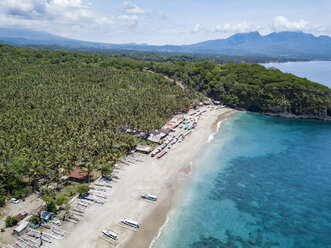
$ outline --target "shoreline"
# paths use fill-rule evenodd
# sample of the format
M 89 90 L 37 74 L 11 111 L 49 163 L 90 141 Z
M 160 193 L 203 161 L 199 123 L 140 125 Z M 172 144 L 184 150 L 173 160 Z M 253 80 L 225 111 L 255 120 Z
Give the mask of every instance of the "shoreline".
M 129 240 L 119 247 L 122 248 L 133 248 L 140 247 L 153 248 L 153 247 L 161 235 L 163 231 L 166 226 L 171 214 L 171 212 L 178 200 L 178 198 L 182 192 L 183 187 L 185 183 L 189 178 L 195 166 L 195 162 L 199 155 L 203 153 L 208 146 L 212 141 L 221 128 L 222 121 L 223 122 L 239 111 L 231 109 L 226 112 L 219 114 L 216 120 L 209 127 L 211 132 L 208 136 L 204 143 L 201 144 L 199 151 L 195 154 L 193 156 L 189 163 L 177 173 L 184 173 L 184 177 L 176 181 L 172 182 L 172 187 L 169 187 L 169 192 L 165 199 L 157 205 L 154 209 L 142 222 L 142 229 L 132 235 Z
M 149 247 L 152 241 L 158 234 L 160 229 L 164 224 L 170 211 L 174 204 L 182 186 L 192 171 L 192 163 L 207 146 L 210 141 L 210 137 L 216 134 L 219 128 L 220 122 L 238 111 L 230 108 L 218 108 L 210 110 L 208 107 L 208 111 L 202 115 L 197 127 L 194 130 L 182 143 L 176 145 L 161 159 L 154 158 L 149 155 L 145 155 L 142 162 L 129 165 L 122 165 L 120 169 L 115 172 L 119 179 L 112 183 L 112 187 L 107 194 L 107 198 L 104 205 L 91 205 L 86 211 L 83 218 L 76 224 L 65 223 L 64 229 L 70 233 L 62 240 L 56 241 L 56 247 L 75 247 L 78 243 L 81 248 L 88 247 L 105 248 L 111 245 L 99 237 L 102 230 L 108 229 L 117 232 L 119 236 L 115 246 L 120 248 L 141 247 Z M 126 218 L 132 219 L 139 222 L 140 228 L 134 231 L 127 229 L 120 225 L 121 220 Z M 149 202 L 140 198 L 143 193 L 149 193 L 157 196 L 159 201 L 153 202 Z

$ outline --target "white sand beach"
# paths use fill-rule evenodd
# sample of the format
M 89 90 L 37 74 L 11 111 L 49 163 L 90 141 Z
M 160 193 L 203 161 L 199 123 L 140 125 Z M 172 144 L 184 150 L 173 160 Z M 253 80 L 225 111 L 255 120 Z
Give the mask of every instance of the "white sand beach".
M 112 182 L 112 187 L 105 194 L 107 198 L 104 205 L 92 204 L 86 210 L 83 216 L 77 224 L 66 223 L 64 227 L 69 233 L 64 240 L 56 240 L 56 247 L 63 247 L 70 248 L 74 247 L 87 248 L 95 247 L 99 248 L 115 246 L 100 238 L 102 231 L 108 229 L 114 231 L 118 234 L 118 241 L 111 241 L 118 247 L 149 247 L 149 245 L 159 231 L 159 229 L 165 222 L 167 213 L 171 207 L 175 198 L 176 192 L 190 173 L 191 168 L 190 161 L 192 161 L 207 142 L 208 138 L 217 128 L 217 122 L 228 117 L 236 111 L 228 108 L 218 108 L 213 110 L 209 110 L 203 114 L 197 126 L 192 133 L 181 143 L 177 143 L 163 158 L 159 159 L 153 158 L 149 155 L 144 155 L 143 162 L 139 162 L 129 165 L 121 165 L 122 169 L 116 170 L 116 175 L 120 178 L 116 182 Z M 140 222 L 140 228 L 133 231 L 120 225 L 121 220 L 127 218 Z M 154 202 L 150 202 L 141 198 L 142 193 L 148 193 L 158 196 L 158 201 Z

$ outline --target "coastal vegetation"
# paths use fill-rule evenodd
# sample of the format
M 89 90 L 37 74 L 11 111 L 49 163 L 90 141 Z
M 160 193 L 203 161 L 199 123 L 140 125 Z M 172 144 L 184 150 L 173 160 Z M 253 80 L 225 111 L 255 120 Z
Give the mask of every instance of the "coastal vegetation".
M 330 102 L 331 91 L 328 87 L 288 73 L 283 73 L 277 69 L 273 68 L 267 69 L 261 65 L 244 63 L 237 64 L 231 63 L 220 65 L 210 62 L 201 62 L 197 63 L 183 62 L 169 62 L 165 63 L 155 63 L 151 64 L 151 70 L 160 73 L 165 74 L 169 77 L 214 99 L 222 101 L 228 106 L 245 109 L 250 111 L 273 114 L 283 116 L 298 116 L 328 120 L 331 116 L 331 100 Z
M 180 112 L 188 108 L 196 94 L 191 90 L 183 89 L 166 80 L 162 76 L 143 71 L 143 64 L 128 60 L 112 58 L 105 58 L 98 55 L 87 55 L 71 52 L 30 50 L 1 45 L 0 50 L 0 187 L 0 204 L 4 205 L 4 196 L 9 195 L 20 199 L 32 191 L 39 190 L 41 184 L 52 182 L 57 184 L 61 183 L 61 178 L 69 173 L 75 166 L 79 166 L 89 172 L 103 166 L 103 173 L 111 171 L 105 164 L 112 164 L 125 155 L 137 144 L 138 140 L 136 136 L 121 132 L 120 128 L 124 126 L 146 133 L 161 127 L 174 113 Z
M 103 176 L 112 172 L 111 165 L 132 150 L 138 142 L 139 136 L 123 132 L 123 127 L 137 131 L 137 134 L 145 134 L 161 127 L 173 114 L 187 110 L 190 105 L 204 100 L 205 96 L 221 101 L 230 106 L 257 112 L 281 115 L 298 115 L 322 119 L 329 119 L 331 114 L 330 99 L 330 88 L 289 74 L 285 74 L 275 69 L 265 69 L 262 65 L 245 63 L 237 64 L 229 63 L 221 65 L 212 61 L 189 62 L 166 62 L 140 61 L 132 59 L 64 51 L 52 51 L 17 48 L 0 44 L 0 206 L 5 205 L 5 200 L 9 195 L 16 198 L 22 198 L 32 191 L 40 190 L 40 185 L 54 184 L 56 189 L 63 187 L 62 178 L 79 165 L 87 174 L 98 169 Z M 50 205 L 64 205 L 73 193 L 82 193 L 84 189 L 67 186 L 62 192 L 53 195 L 51 199 L 45 199 Z M 177 86 L 176 82 L 185 87 Z

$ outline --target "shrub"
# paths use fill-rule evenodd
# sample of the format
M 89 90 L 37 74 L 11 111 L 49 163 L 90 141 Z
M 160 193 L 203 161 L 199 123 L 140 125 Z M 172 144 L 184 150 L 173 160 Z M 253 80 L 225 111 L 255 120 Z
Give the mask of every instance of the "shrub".
M 26 197 L 29 192 L 30 189 L 29 186 L 21 186 L 17 187 L 17 188 L 13 190 L 12 195 L 14 198 L 18 198 L 17 199 Z
M 48 204 L 52 201 L 53 201 L 53 197 L 49 195 L 44 195 L 41 199 L 44 201 Z
M 11 227 L 17 224 L 17 219 L 16 221 L 15 217 L 11 216 L 7 216 L 5 220 L 5 223 L 6 227 Z
M 42 195 L 46 195 L 54 197 L 55 195 L 54 188 L 50 186 L 46 186 L 48 185 L 44 186 L 40 188 L 40 193 L 41 191 Z
M 77 185 L 77 191 L 80 195 L 85 194 L 87 194 L 89 190 L 89 188 L 87 184 L 79 184 L 81 185 Z
M 40 220 L 40 219 L 38 215 L 34 215 L 33 217 L 32 215 L 31 222 L 32 224 L 37 225 L 39 224 Z
M 47 211 L 50 212 L 56 213 L 57 212 L 57 208 L 54 200 L 53 200 L 49 202 L 47 206 Z
M 110 174 L 112 172 L 112 168 L 110 164 L 106 163 L 107 164 L 102 164 L 101 167 L 101 173 L 103 177 Z
M 6 196 L 4 195 L 0 195 L 0 207 L 3 207 L 5 204 Z
M 5 232 L 5 229 L 3 228 L 1 228 L 1 232 Z
M 56 205 L 62 206 L 64 204 L 68 203 L 69 200 L 68 197 L 64 196 L 58 196 L 56 199 L 55 204 L 56 202 Z

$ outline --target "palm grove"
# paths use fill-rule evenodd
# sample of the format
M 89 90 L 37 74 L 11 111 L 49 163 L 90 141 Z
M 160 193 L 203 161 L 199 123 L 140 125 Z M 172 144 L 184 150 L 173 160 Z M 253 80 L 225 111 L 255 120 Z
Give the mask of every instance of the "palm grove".
M 191 103 L 196 103 L 203 99 L 201 94 L 223 101 L 230 106 L 239 107 L 258 112 L 287 113 L 310 116 L 322 119 L 330 118 L 330 89 L 322 85 L 275 70 L 268 70 L 256 64 L 230 64 L 221 65 L 211 62 L 152 62 L 62 51 L 47 51 L 22 49 L 0 44 L 0 202 L 2 206 L 7 196 L 23 197 L 30 191 L 34 191 L 42 184 L 53 182 L 61 185 L 61 178 L 78 165 L 88 172 L 111 165 L 134 147 L 138 141 L 135 136 L 122 133 L 119 128 L 125 126 L 145 132 L 149 132 L 159 128 L 175 113 L 187 110 Z M 164 79 L 163 74 L 187 86 L 183 89 Z M 145 69 L 152 70 L 158 74 L 151 73 Z
M 111 65 L 102 65 L 103 61 L 101 56 L 89 56 L 75 53 L 63 52 L 31 51 L 1 45 L 0 82 L 0 183 L 0 204 L 3 205 L 6 194 L 18 197 L 24 197 L 30 189 L 34 191 L 41 181 L 46 182 L 59 182 L 62 176 L 71 171 L 75 164 L 80 164 L 88 171 L 96 169 L 105 164 L 111 164 L 123 156 L 137 144 L 137 138 L 131 135 L 120 132 L 119 127 L 126 126 L 147 132 L 160 127 L 175 113 L 187 109 L 194 96 L 193 91 L 185 90 L 166 81 L 160 76 L 142 71 L 142 68 L 122 65 L 115 67 Z

